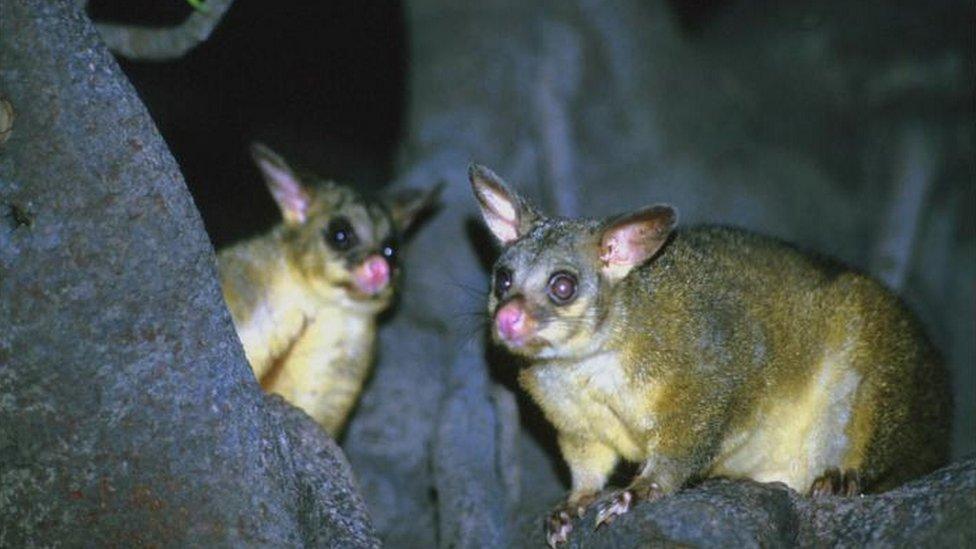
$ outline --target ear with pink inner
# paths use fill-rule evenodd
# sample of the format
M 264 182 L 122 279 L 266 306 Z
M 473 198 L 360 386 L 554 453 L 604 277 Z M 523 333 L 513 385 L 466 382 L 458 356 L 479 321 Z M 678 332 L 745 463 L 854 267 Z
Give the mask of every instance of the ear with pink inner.
M 300 224 L 305 221 L 311 200 L 310 195 L 294 172 L 282 158 L 269 148 L 260 143 L 255 143 L 251 145 L 252 157 L 259 168 L 272 195 L 280 209 L 284 220 L 288 224 Z
M 491 170 L 483 166 L 472 164 L 469 168 L 468 174 L 472 189 L 479 204 L 484 219 L 489 229 L 503 245 L 508 245 L 518 239 L 530 230 L 534 224 L 541 220 L 542 216 L 538 213 L 521 197 L 507 186 L 502 179 Z
M 635 267 L 644 263 L 653 257 L 664 244 L 677 222 L 677 211 L 669 205 L 655 205 L 610 221 L 603 231 L 600 243 L 600 259 L 605 276 L 615 281 L 624 277 Z

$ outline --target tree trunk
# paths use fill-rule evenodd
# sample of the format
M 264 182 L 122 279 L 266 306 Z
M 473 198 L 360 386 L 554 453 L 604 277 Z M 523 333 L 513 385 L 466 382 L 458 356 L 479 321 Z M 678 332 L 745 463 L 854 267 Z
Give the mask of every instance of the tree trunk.
M 0 7 L 0 91 L 17 115 L 9 138 L 0 150 L 0 196 L 3 212 L 0 236 L 0 546 L 74 545 L 288 545 L 369 546 L 378 544 L 343 455 L 305 415 L 262 394 L 247 365 L 216 282 L 214 254 L 178 169 L 147 113 L 87 19 L 68 1 L 10 0 Z

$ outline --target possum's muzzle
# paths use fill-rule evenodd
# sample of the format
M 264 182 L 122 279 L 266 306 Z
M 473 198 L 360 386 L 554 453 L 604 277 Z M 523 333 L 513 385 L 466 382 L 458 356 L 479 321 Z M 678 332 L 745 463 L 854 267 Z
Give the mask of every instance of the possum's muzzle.
M 380 255 L 374 254 L 364 258 L 366 259 L 352 270 L 352 286 L 359 293 L 365 296 L 375 296 L 381 293 L 390 286 L 392 270 L 388 262 Z
M 493 330 L 497 340 L 503 343 L 511 350 L 521 354 L 532 355 L 538 352 L 541 348 L 550 345 L 547 341 L 538 336 L 538 323 L 526 307 L 524 300 L 520 298 L 515 298 L 499 307 L 495 313 Z

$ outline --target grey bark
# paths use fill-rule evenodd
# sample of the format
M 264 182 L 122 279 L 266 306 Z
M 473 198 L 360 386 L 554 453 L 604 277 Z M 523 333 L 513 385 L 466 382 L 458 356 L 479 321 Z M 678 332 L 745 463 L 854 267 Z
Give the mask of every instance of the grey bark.
M 17 113 L 11 133 L 0 151 L 0 409 L 0 546 L 235 545 L 377 546 L 374 533 L 342 452 L 305 415 L 261 392 L 247 365 L 216 282 L 214 254 L 178 169 L 141 103 L 87 19 L 71 1 L 12 1 L 0 3 L 0 91 Z

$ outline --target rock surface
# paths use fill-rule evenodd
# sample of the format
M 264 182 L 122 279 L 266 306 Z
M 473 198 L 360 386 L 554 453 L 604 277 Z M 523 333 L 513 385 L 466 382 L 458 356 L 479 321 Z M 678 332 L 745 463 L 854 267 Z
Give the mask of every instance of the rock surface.
M 743 481 L 711 480 L 662 500 L 640 504 L 610 525 L 594 530 L 595 512 L 591 509 L 575 526 L 567 547 L 633 547 L 637 542 L 643 546 L 762 547 L 804 546 L 831 547 L 895 546 L 966 547 L 976 544 L 976 460 L 970 459 L 950 466 L 886 493 L 850 498 L 841 497 L 807 498 L 781 485 Z M 542 546 L 544 542 L 540 527 L 526 540 L 525 547 Z
M 858 498 L 828 498 L 822 502 L 793 497 L 801 523 L 799 542 L 804 545 L 859 547 L 876 546 L 970 547 L 976 544 L 976 459 L 971 458 L 954 464 L 886 493 Z
M 261 393 L 245 360 L 216 282 L 214 254 L 176 165 L 138 98 L 74 1 L 5 1 L 0 6 L 0 92 L 17 114 L 8 140 L 0 146 L 0 527 L 0 546 L 294 546 L 369 547 L 379 545 L 343 454 L 305 415 Z

